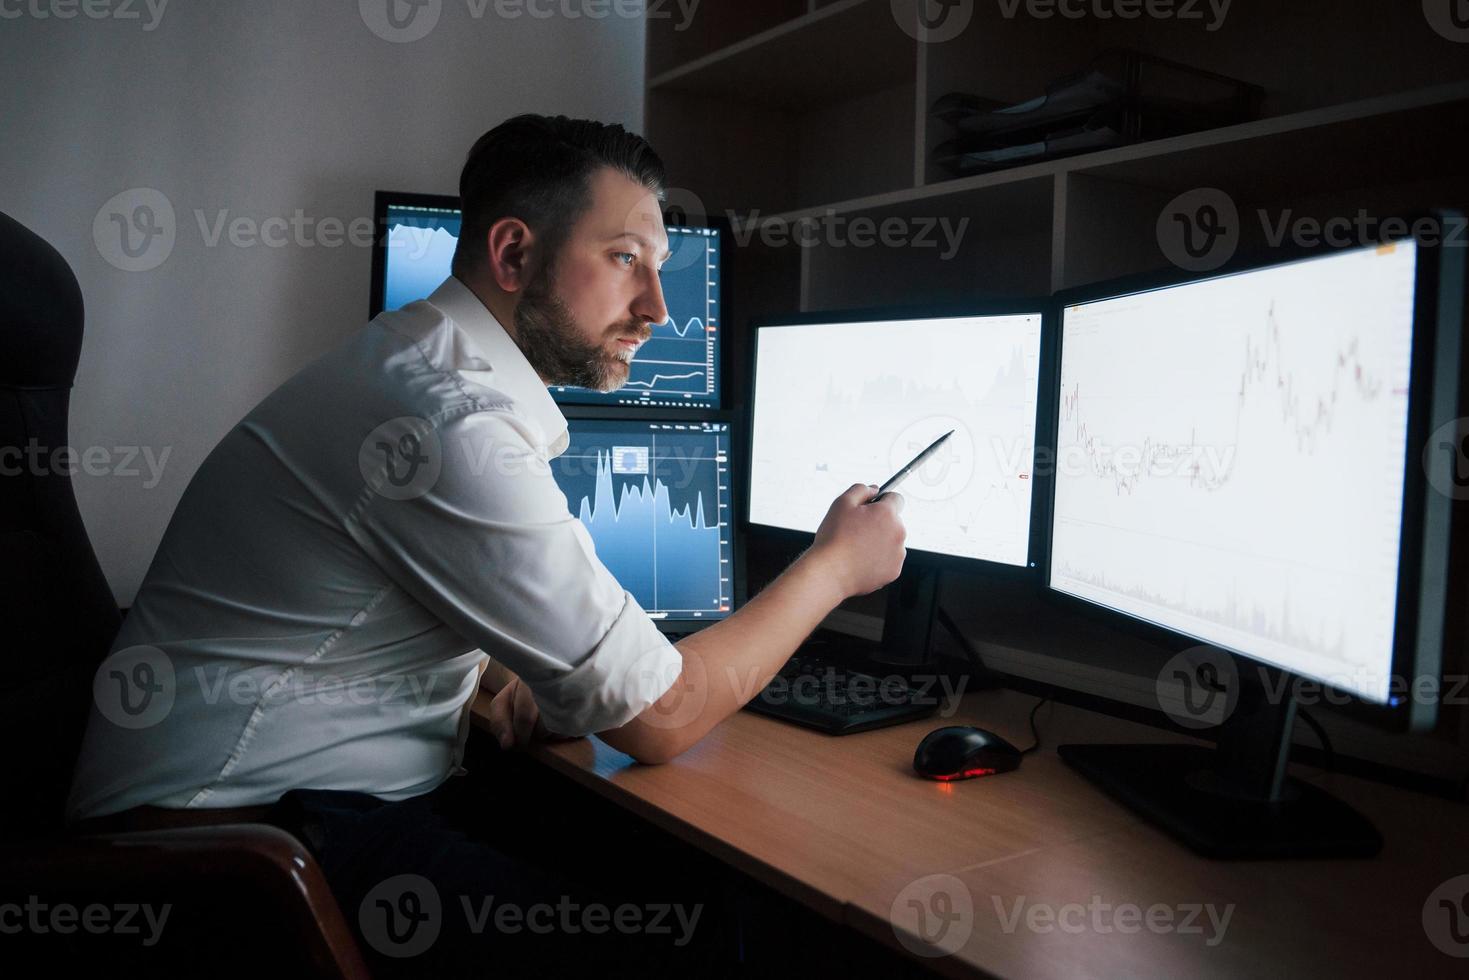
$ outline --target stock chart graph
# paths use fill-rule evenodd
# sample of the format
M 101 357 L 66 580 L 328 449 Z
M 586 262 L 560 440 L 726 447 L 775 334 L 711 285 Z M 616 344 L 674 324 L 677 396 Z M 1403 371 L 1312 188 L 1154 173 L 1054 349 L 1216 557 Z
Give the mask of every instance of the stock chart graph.
M 722 618 L 732 608 L 730 519 L 729 424 L 721 422 L 678 423 L 625 420 L 571 420 L 569 448 L 551 464 L 554 477 L 567 498 L 569 508 L 589 530 L 599 558 L 652 617 L 673 619 Z
M 450 275 L 452 260 L 461 230 L 461 216 L 458 210 L 417 206 L 388 207 L 382 309 L 391 311 L 428 296 Z
M 1380 661 L 1393 639 L 1401 522 L 1413 313 L 1414 247 L 1409 243 L 1341 254 L 1067 308 L 1063 323 L 1051 584 L 1058 589 L 1209 641 L 1352 686 L 1352 674 Z
M 1021 566 L 1028 562 L 1041 314 L 858 322 L 763 326 L 758 337 L 751 457 L 751 522 L 813 532 L 833 499 L 854 483 L 880 483 L 945 431 L 955 434 L 901 485 L 909 548 Z

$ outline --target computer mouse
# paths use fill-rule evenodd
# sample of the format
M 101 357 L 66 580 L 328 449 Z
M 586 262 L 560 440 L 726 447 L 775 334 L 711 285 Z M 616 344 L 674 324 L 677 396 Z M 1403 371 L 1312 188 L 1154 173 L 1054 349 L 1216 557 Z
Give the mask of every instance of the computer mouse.
M 923 738 L 916 750 L 913 763 L 915 771 L 928 778 L 947 781 L 1001 773 L 1017 769 L 1021 762 L 1021 752 L 1008 742 L 992 732 L 971 726 L 946 726 L 934 730 Z

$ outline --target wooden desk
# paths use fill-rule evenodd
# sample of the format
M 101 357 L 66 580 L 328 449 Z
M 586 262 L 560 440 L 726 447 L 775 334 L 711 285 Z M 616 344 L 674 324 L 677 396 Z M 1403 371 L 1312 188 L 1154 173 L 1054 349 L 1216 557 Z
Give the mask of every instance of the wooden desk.
M 1365 976 L 1402 972 L 1420 978 L 1447 974 L 1464 965 L 1431 945 L 1421 920 L 1425 900 L 1440 883 L 1469 869 L 1469 807 L 1353 779 L 1302 771 L 1365 812 L 1388 838 L 1382 855 L 1370 861 L 1215 862 L 1199 858 L 1106 797 L 1054 755 L 1055 744 L 1067 741 L 1180 741 L 1169 733 L 1058 704 L 1043 709 L 1037 719 L 1046 744 L 1014 773 L 948 784 L 921 780 L 911 772 L 912 753 L 923 734 L 940 724 L 977 724 L 1023 746 L 1031 742 L 1025 718 L 1035 699 L 1009 690 L 966 694 L 952 716 L 833 738 L 742 711 L 672 763 L 644 767 L 595 738 L 534 746 L 534 758 L 821 913 L 898 949 L 917 944 L 919 909 L 908 901 L 932 884 L 949 894 L 930 910 L 968 906 L 944 940 L 965 939 L 952 954 L 924 959 L 939 973 L 963 977 L 1234 976 L 1266 973 Z M 1178 925 L 1199 905 L 1189 931 L 1165 930 L 1157 910 L 1151 927 L 1110 910 L 1132 904 L 1145 911 L 1164 904 Z M 487 695 L 475 704 L 475 723 L 483 726 Z M 1201 907 L 1228 917 L 1221 931 Z

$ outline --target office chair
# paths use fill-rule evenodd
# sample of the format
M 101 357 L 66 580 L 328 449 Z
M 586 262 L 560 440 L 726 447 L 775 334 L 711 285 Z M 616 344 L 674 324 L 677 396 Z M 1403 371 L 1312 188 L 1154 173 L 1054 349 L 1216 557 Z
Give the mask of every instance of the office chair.
M 317 863 L 301 842 L 280 828 L 261 823 L 68 837 L 62 830 L 63 808 L 85 725 L 95 670 L 106 655 L 120 624 L 119 612 L 81 521 L 67 467 L 54 465 L 52 449 L 67 446 L 69 396 L 81 349 L 84 311 L 80 287 L 65 259 L 46 241 L 0 212 L 0 667 L 0 780 L 0 905 L 34 897 L 52 906 L 117 902 L 170 904 L 198 935 L 185 934 L 177 949 L 210 952 L 209 959 L 191 961 L 190 972 L 230 973 L 250 962 L 277 972 L 356 978 L 369 976 L 361 953 Z M 56 943 L 39 934 L 7 935 L 7 947 L 31 941 L 46 959 L 83 954 L 101 965 L 157 967 L 160 955 L 113 934 L 105 943 L 73 923 L 72 932 Z M 256 931 L 267 917 L 275 924 L 268 943 L 252 947 Z

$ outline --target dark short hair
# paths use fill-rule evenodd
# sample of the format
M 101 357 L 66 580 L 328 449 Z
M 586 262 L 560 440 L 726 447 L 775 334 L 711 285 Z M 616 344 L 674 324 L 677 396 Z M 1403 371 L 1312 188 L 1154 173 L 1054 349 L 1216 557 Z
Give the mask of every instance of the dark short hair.
M 665 166 L 646 140 L 620 126 L 559 116 L 527 114 L 508 119 L 479 138 L 470 151 L 459 181 L 463 221 L 451 271 L 460 277 L 485 261 L 487 231 L 500 219 L 513 216 L 525 222 L 545 244 L 548 255 L 555 256 L 577 218 L 591 205 L 591 176 L 604 167 L 614 168 L 661 196 L 666 180 Z

